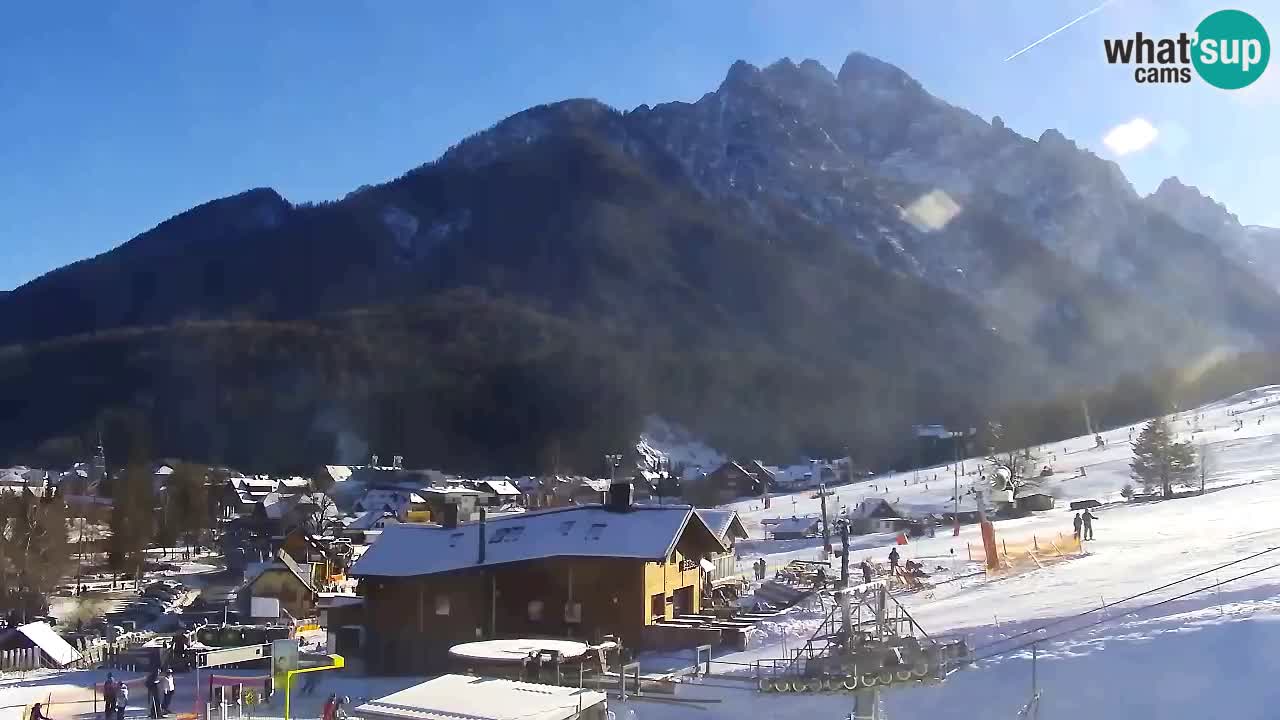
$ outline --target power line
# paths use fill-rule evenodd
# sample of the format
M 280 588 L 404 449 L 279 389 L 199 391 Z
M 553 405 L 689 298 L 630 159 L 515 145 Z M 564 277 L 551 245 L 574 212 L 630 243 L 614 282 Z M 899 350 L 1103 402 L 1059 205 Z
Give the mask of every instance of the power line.
M 1280 550 L 1280 546 L 1275 546 L 1241 558 L 1219 565 L 1215 567 L 1127 597 L 1117 601 L 1105 607 L 1114 607 L 1136 599 L 1203 576 L 1275 551 Z M 1032 634 L 1041 632 L 1048 628 L 1073 620 L 1081 618 L 1106 608 L 1098 607 L 1070 616 L 1053 621 L 999 640 L 991 641 L 975 647 L 975 651 L 981 649 L 1003 644 Z
M 1196 594 L 1214 588 L 1280 567 L 1280 562 L 1262 568 L 1169 598 L 1125 611 L 1116 615 L 1100 619 L 1086 625 L 1068 629 L 1059 633 L 1011 648 L 972 659 L 969 663 L 974 663 L 1019 651 L 1039 643 L 1052 641 L 1079 631 L 1091 628 L 1139 612 L 1155 608 Z

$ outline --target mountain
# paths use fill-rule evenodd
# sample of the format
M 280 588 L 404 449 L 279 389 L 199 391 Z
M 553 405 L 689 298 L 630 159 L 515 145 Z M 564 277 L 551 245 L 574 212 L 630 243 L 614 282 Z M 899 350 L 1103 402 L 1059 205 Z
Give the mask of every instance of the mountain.
M 1274 288 L 1280 289 L 1280 229 L 1254 225 L 1250 226 L 1242 225 L 1235 214 L 1194 187 L 1183 184 L 1178 178 L 1172 177 L 1163 181 L 1156 191 L 1144 198 L 1148 204 L 1171 217 L 1186 230 L 1203 236 L 1217 243 L 1226 255 L 1245 267 Z
M 109 424 L 130 450 L 272 467 L 342 460 L 366 450 L 464 471 L 594 470 L 603 451 L 632 445 L 646 417 L 668 418 L 726 452 L 787 460 L 803 452 L 890 462 L 903 452 L 910 423 L 925 420 L 971 425 L 1003 408 L 1203 357 L 1203 352 L 1273 347 L 1280 296 L 1223 249 L 1136 194 L 1117 168 L 1049 130 L 1036 142 L 944 103 L 894 66 L 854 53 L 836 75 L 811 60 L 761 68 L 735 62 L 720 87 L 699 100 L 620 112 L 593 100 L 571 100 L 522 111 L 389 183 L 361 188 L 336 202 L 296 205 L 263 188 L 193 208 L 103 255 L 52 272 L 0 299 L 0 397 L 25 398 L 0 420 L 0 449 L 14 455 L 72 446 L 94 427 Z

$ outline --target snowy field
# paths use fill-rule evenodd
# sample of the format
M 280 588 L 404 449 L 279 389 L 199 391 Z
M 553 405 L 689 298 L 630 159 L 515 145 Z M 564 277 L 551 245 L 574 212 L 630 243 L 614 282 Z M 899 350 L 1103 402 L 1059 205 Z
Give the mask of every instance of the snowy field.
M 1280 667 L 1280 391 L 1280 389 L 1270 386 L 1179 414 L 1174 426 L 1181 438 L 1208 446 L 1212 459 L 1207 494 L 1156 503 L 1126 504 L 1118 494 L 1128 479 L 1130 427 L 1105 432 L 1106 447 L 1097 449 L 1089 436 L 1040 447 L 1039 455 L 1056 470 L 1044 489 L 1059 498 L 1060 509 L 995 524 L 998 537 L 1012 541 L 1072 532 L 1069 500 L 1091 498 L 1103 501 L 1087 556 L 1019 575 L 967 578 L 899 599 L 932 635 L 965 635 L 981 660 L 937 685 L 893 688 L 882 692 L 883 719 L 1015 718 L 1032 693 L 1030 640 L 1037 640 L 1036 684 L 1042 693 L 1040 719 L 1085 716 L 1095 720 L 1147 717 L 1173 720 L 1280 718 L 1280 687 L 1271 679 Z M 853 707 L 847 694 L 761 694 L 733 676 L 755 659 L 781 657 L 810 634 L 817 621 L 813 612 L 797 611 L 762 625 L 746 651 L 717 657 L 714 677 L 680 686 L 677 698 L 707 701 L 693 704 L 644 700 L 610 704 L 619 719 L 782 717 L 844 719 Z M 949 510 L 953 502 L 950 469 L 942 468 L 906 473 L 836 488 L 831 509 L 879 496 L 914 512 Z M 20 705 L 49 696 L 70 696 L 93 675 L 79 673 L 0 681 L 0 719 L 20 718 Z M 969 545 L 980 546 L 976 526 L 966 526 L 960 535 L 918 539 L 899 549 L 904 556 L 966 574 Z M 302 699 L 297 716 L 317 718 L 319 702 L 331 690 L 359 698 L 383 695 L 423 679 L 336 676 L 325 678 L 315 696 Z M 811 491 L 773 498 L 773 508 L 763 510 L 759 499 L 735 503 L 754 538 L 760 538 L 763 519 L 819 512 Z M 815 558 L 821 551 L 819 540 L 775 542 L 756 539 L 742 545 L 742 567 L 763 556 L 775 567 L 794 557 Z M 885 560 L 891 535 L 856 537 L 851 559 Z M 193 704 L 191 677 L 179 677 L 179 704 L 185 710 Z M 57 720 L 82 714 L 69 704 L 51 714 Z M 961 490 L 962 494 L 976 477 L 965 475 Z M 255 716 L 268 719 L 280 714 L 270 709 Z M 965 471 L 976 470 L 978 459 L 968 459 Z

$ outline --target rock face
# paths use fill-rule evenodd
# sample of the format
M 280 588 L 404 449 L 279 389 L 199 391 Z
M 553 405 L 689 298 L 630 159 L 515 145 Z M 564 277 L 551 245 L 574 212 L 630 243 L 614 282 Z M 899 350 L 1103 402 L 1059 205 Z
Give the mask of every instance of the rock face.
M 621 112 L 590 99 L 568 100 L 519 112 L 390 183 L 360 188 L 335 203 L 294 206 L 267 188 L 216 201 L 179 215 L 104 255 L 62 268 L 0 297 L 0 344 L 11 344 L 1 390 L 22 394 L 79 372 L 94 379 L 87 389 L 6 417 L 10 451 L 83 428 L 106 408 L 140 408 L 159 418 L 166 402 L 178 403 L 192 367 L 221 385 L 204 402 L 283 392 L 302 399 L 288 416 L 255 403 L 240 438 L 217 441 L 225 457 L 273 457 L 259 425 L 306 436 L 306 452 L 327 446 L 320 417 L 344 417 L 342 430 L 389 454 L 407 454 L 411 426 L 431 462 L 483 465 L 486 451 L 502 459 L 485 469 L 526 473 L 543 455 L 597 457 L 601 445 L 628 443 L 649 414 L 671 419 L 729 453 L 842 453 L 851 433 L 885 445 L 910 423 L 928 418 L 974 424 L 984 411 L 1161 365 L 1175 365 L 1213 348 L 1272 348 L 1276 341 L 1275 230 L 1243 227 L 1222 207 L 1172 179 L 1147 199 L 1137 194 L 1114 163 L 1095 157 L 1053 129 L 1032 140 L 942 101 L 894 65 L 854 52 L 834 74 L 817 62 L 734 63 L 718 88 L 692 103 L 669 103 Z M 193 456 L 212 453 L 199 439 L 218 419 L 190 410 L 182 428 L 156 427 L 165 444 Z M 111 338 L 112 370 L 68 354 L 44 363 L 31 353 L 60 352 L 104 334 Z M 218 323 L 234 324 L 237 342 L 218 341 Z M 408 396 L 434 408 L 415 417 Z M 196 351 L 179 338 L 203 332 Z M 252 363 L 240 343 L 254 337 Z
M 1235 214 L 1231 213 L 1224 205 L 1201 193 L 1197 188 L 1183 184 L 1177 177 L 1165 179 L 1155 192 L 1145 198 L 1147 204 L 1171 217 L 1186 230 L 1200 235 L 1216 243 L 1226 255 L 1244 266 L 1273 288 L 1280 289 L 1280 229 L 1253 225 L 1242 225 Z

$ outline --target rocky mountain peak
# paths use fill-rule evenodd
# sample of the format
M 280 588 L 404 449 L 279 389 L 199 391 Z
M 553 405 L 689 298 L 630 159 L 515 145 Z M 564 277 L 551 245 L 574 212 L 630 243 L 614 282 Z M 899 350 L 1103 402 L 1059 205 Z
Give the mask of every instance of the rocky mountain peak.
M 840 69 L 837 78 L 843 88 L 866 92 L 870 91 L 913 92 L 924 93 L 923 88 L 914 78 L 896 66 L 874 57 L 856 51 L 849 54 Z
M 1203 193 L 1196 187 L 1185 184 L 1177 177 L 1170 177 L 1162 181 L 1155 192 L 1147 196 L 1145 202 L 1169 215 L 1186 229 L 1212 238 L 1228 233 L 1238 233 L 1241 228 L 1238 217 L 1221 204 Z

